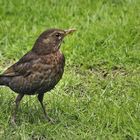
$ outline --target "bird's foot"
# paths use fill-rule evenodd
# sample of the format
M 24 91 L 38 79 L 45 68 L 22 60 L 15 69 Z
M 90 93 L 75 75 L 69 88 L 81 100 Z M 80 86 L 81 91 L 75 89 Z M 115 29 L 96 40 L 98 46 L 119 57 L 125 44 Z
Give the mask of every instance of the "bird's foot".
M 56 121 L 48 116 L 45 116 L 45 119 L 52 124 L 56 123 L 54 122 Z
M 13 116 L 10 121 L 12 125 L 15 125 L 16 127 L 16 118 L 17 117 Z

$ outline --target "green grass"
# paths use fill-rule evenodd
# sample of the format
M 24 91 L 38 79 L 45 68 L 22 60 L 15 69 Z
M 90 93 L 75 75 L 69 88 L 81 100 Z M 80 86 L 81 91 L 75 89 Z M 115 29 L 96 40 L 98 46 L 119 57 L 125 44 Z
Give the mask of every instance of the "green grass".
M 91 140 L 95 139 L 100 140 L 136 140 L 140 139 L 140 0 L 70 0 L 47 0 L 49 1 L 41 0 L 19 0 L 13 0 L 9 1 L 4 0 L 0 0 L 0 72 L 2 72 L 9 66 L 15 62 L 24 54 L 31 49 L 36 39 L 41 32 L 49 28 L 60 28 L 65 29 L 73 27 L 77 29 L 76 33 L 66 38 L 64 43 L 61 48 L 66 58 L 66 63 L 65 72 L 62 79 L 54 90 L 45 95 L 45 99 L 44 101 L 49 115 L 56 120 L 56 124 L 51 124 L 45 121 L 43 117 L 43 113 L 40 106 L 35 95 L 31 97 L 27 96 L 21 102 L 18 114 L 17 126 L 13 126 L 9 124 L 11 112 L 16 94 L 8 88 L 4 87 L 0 87 L 0 139 L 5 139 L 10 140 L 14 139 L 29 140 L 33 139 L 74 140 Z

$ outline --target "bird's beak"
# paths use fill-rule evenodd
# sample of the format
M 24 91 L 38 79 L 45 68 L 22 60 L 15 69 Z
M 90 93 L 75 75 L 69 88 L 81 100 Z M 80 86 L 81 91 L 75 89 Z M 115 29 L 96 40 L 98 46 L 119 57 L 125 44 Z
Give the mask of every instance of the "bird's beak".
M 65 36 L 68 36 L 66 35 L 71 34 L 77 30 L 75 29 L 67 29 L 69 30 L 64 30 L 65 32 Z

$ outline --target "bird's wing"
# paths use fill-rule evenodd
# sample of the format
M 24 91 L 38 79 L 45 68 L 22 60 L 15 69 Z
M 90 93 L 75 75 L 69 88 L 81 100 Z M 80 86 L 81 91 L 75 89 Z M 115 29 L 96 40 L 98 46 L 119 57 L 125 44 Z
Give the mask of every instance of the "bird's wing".
M 28 53 L 21 58 L 18 62 L 14 64 L 5 71 L 1 76 L 6 76 L 10 77 L 19 76 L 26 76 L 30 74 L 31 73 L 32 61 L 33 59 L 34 61 L 35 56 L 36 55 L 32 54 L 32 52 L 30 52 Z

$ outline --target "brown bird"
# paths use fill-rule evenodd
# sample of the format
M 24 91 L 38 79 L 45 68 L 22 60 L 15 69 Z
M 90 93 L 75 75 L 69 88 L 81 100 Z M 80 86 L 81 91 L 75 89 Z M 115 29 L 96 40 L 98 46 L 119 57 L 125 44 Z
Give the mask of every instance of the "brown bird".
M 63 30 L 59 29 L 50 29 L 46 31 L 45 31 L 39 36 L 34 45 L 31 51 L 30 51 L 21 58 L 18 62 L 14 64 L 10 67 L 1 75 L 0 76 L 0 85 L 8 86 L 11 89 L 15 92 L 19 94 L 18 95 L 15 101 L 15 108 L 12 115 L 12 122 L 14 122 L 15 124 L 16 119 L 16 115 L 19 104 L 22 99 L 24 95 L 33 95 L 38 94 L 38 99 L 42 107 L 46 119 L 51 120 L 47 114 L 47 113 L 43 104 L 43 101 L 44 93 L 54 88 L 61 78 L 63 74 L 64 69 L 65 61 L 64 55 L 60 52 L 60 46 L 65 36 L 74 32 L 76 30 L 74 29 Z

